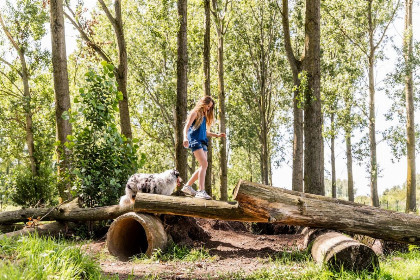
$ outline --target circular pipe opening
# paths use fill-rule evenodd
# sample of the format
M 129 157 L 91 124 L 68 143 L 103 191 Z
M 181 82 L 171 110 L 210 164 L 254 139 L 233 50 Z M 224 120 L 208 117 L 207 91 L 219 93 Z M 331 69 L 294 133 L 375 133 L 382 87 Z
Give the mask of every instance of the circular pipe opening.
M 167 243 L 167 236 L 164 230 L 162 222 L 156 217 L 151 215 L 138 213 L 127 213 L 117 218 L 110 226 L 107 236 L 107 244 L 109 252 L 123 261 L 125 261 L 134 256 L 143 253 L 150 256 L 155 249 L 164 249 Z
M 114 227 L 112 239 L 113 251 L 117 252 L 116 256 L 122 259 L 127 260 L 131 257 L 142 253 L 146 253 L 148 246 L 148 242 L 147 238 L 146 233 L 142 225 L 137 221 L 133 219 L 127 218 L 122 220 Z

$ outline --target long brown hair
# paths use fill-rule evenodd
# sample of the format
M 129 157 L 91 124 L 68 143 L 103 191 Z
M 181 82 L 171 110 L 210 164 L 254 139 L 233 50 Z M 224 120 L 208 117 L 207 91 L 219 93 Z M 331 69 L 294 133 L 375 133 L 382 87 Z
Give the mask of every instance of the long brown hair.
M 206 117 L 206 126 L 210 127 L 212 124 L 214 120 L 214 112 L 213 114 L 214 107 L 214 100 L 209 96 L 204 96 L 198 101 L 196 105 L 192 111 L 197 113 L 196 119 L 195 120 L 194 129 L 197 129 L 201 124 L 203 120 L 203 117 Z M 204 110 L 204 106 L 206 106 L 210 104 L 211 101 L 213 104 L 213 106 L 207 111 Z

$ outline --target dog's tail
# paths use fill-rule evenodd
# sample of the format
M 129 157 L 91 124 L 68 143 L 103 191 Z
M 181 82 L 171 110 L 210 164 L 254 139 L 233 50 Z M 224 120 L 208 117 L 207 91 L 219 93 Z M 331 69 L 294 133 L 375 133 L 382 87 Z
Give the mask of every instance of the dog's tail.
M 120 198 L 120 202 L 119 203 L 120 207 L 124 207 L 124 206 L 132 204 L 132 200 L 126 195 L 125 195 Z

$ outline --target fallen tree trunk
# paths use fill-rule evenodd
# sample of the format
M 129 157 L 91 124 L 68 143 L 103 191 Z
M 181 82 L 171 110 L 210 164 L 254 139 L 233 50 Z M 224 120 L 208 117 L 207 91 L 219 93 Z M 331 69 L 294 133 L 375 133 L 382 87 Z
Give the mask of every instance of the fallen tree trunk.
M 325 228 L 361 234 L 385 240 L 391 240 L 413 244 L 420 244 L 420 216 L 402 213 L 359 204 L 347 201 L 282 189 L 244 181 L 240 181 L 234 192 L 234 197 L 239 203 L 241 207 L 248 215 L 258 217 L 258 219 L 267 222 L 279 222 L 292 225 L 296 225 L 320 228 Z
M 114 219 L 123 214 L 133 211 L 133 207 L 131 206 L 122 208 L 118 205 L 108 206 L 93 208 L 81 208 L 77 206 L 69 207 L 66 205 L 62 205 L 64 206 L 49 208 L 30 208 L 13 211 L 3 212 L 0 213 L 0 224 L 7 224 L 19 222 L 27 222 L 29 218 L 39 218 L 44 221 L 56 220 L 69 221 L 90 221 Z
M 27 235 L 36 233 L 40 236 L 46 235 L 51 236 L 57 236 L 61 234 L 63 234 L 67 231 L 67 227 L 66 224 L 59 222 L 53 222 L 51 223 L 45 224 L 34 226 L 36 227 L 25 228 L 15 231 L 0 235 L 0 238 L 4 237 L 8 237 L 10 238 L 20 236 L 27 236 Z
M 78 204 L 64 205 L 54 208 L 32 208 L 0 213 L 0 224 L 7 224 L 28 221 L 28 218 L 39 218 L 44 221 L 50 220 L 67 221 L 90 221 L 114 219 L 123 214 L 130 212 L 142 212 L 160 214 L 167 214 L 206 218 L 223 220 L 242 221 L 257 221 L 254 217 L 245 213 L 237 204 L 239 203 L 219 201 L 177 196 L 168 196 L 142 193 L 138 193 L 134 204 L 124 207 L 117 205 L 93 208 L 81 208 L 76 205 Z
M 257 217 L 248 214 L 235 202 L 231 202 L 212 200 L 206 200 L 197 198 L 174 196 L 167 196 L 151 194 L 138 193 L 134 205 L 134 212 L 140 212 L 177 215 L 213 219 L 233 221 L 245 221 L 258 222 Z
M 336 232 L 328 232 L 320 235 L 314 240 L 311 249 L 311 253 L 314 260 L 318 263 L 323 263 L 336 270 L 345 269 L 345 270 L 360 271 L 365 270 L 372 271 L 379 266 L 378 258 L 374 251 L 369 247 L 343 234 Z

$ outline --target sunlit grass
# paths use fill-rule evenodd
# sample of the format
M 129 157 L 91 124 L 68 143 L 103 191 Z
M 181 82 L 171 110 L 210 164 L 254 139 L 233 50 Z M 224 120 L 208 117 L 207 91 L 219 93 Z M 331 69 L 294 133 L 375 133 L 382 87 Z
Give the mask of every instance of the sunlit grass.
M 248 280 L 280 280 L 284 279 L 303 280 L 325 280 L 329 279 L 340 280 L 420 280 L 420 252 L 417 248 L 408 253 L 397 253 L 380 259 L 380 269 L 372 272 L 364 271 L 359 272 L 343 271 L 330 271 L 327 267 L 315 264 L 310 258 L 309 254 L 299 252 L 283 254 L 271 258 L 270 262 L 271 266 L 268 268 L 260 269 L 250 274 L 246 274 L 242 271 L 223 275 L 219 275 L 218 279 L 226 279 L 237 280 L 241 279 Z
M 0 239 L 0 279 L 103 279 L 99 265 L 93 258 L 87 255 L 77 246 L 74 243 L 62 240 L 58 240 L 51 238 L 40 238 L 35 235 L 21 238 L 16 239 L 4 238 Z

